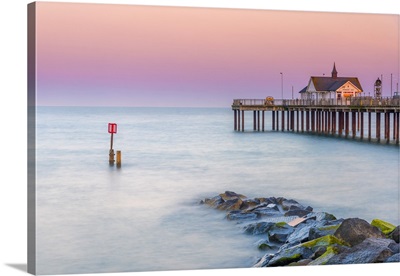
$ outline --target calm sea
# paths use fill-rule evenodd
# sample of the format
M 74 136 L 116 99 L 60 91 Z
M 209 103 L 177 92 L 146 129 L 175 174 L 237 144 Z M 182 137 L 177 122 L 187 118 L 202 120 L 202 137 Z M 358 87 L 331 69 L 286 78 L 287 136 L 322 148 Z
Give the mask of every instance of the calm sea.
M 297 200 L 305 206 L 310 205 L 317 211 L 328 211 L 338 218 L 359 217 L 368 221 L 377 218 L 399 225 L 399 146 L 382 145 L 322 136 L 271 131 L 269 113 L 266 120 L 268 132 L 258 133 L 252 131 L 251 115 L 246 116 L 248 132 L 240 133 L 233 131 L 233 112 L 228 108 L 179 108 L 39 107 L 37 111 L 37 264 L 38 274 L 51 274 L 161 270 L 250 267 L 263 252 L 258 251 L 254 243 L 260 238 L 243 234 L 240 226 L 224 218 L 224 213 L 198 204 L 199 200 L 230 190 L 252 197 L 280 196 Z M 109 122 L 118 123 L 118 133 L 114 135 L 114 150 L 122 150 L 122 168 L 110 167 L 107 161 L 111 138 L 106 129 Z

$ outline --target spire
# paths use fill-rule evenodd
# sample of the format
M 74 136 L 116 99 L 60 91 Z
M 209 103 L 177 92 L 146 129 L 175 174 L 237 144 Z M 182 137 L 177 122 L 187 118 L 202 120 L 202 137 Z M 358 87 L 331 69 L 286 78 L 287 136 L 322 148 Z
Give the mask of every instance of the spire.
M 332 78 L 337 78 L 337 72 L 336 67 L 334 62 L 334 64 L 332 72 Z

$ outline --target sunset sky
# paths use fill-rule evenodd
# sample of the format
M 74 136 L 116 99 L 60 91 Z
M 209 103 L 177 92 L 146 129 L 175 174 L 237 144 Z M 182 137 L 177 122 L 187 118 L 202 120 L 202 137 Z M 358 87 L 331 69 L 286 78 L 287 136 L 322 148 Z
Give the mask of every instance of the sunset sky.
M 57 3 L 37 2 L 37 105 L 169 106 L 229 107 L 234 98 L 264 98 L 270 95 L 281 98 L 281 71 L 283 75 L 284 98 L 292 98 L 292 88 L 296 99 L 300 90 L 306 86 L 310 76 L 330 75 L 335 61 L 339 76 L 358 77 L 366 95 L 373 94 L 374 81 L 383 74 L 383 96 L 390 96 L 392 86 L 394 92 L 399 81 L 399 15 L 255 10 L 169 7 L 126 5 Z

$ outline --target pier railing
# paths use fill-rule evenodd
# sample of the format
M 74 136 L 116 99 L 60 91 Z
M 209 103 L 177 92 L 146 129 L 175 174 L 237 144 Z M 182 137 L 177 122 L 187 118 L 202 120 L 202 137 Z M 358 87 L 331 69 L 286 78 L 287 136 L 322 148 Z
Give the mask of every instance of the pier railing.
M 385 98 L 363 97 L 354 97 L 352 98 L 330 99 L 263 99 L 234 99 L 233 106 L 278 106 L 282 107 L 291 106 L 347 106 L 358 107 L 356 106 L 365 107 L 400 107 L 400 98 L 387 97 Z

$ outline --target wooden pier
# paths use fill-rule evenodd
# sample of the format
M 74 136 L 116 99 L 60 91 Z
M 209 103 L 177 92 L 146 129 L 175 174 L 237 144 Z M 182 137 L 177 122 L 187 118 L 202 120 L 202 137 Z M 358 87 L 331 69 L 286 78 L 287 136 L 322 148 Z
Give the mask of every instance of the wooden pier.
M 234 130 L 243 132 L 245 129 L 245 113 L 252 112 L 253 122 L 253 131 L 266 131 L 266 127 L 265 112 L 272 112 L 270 127 L 272 131 L 284 131 L 304 133 L 310 133 L 364 140 L 373 141 L 380 143 L 388 143 L 399 144 L 399 128 L 400 98 L 386 98 L 378 99 L 370 97 L 359 97 L 348 99 L 342 101 L 334 100 L 291 100 L 273 99 L 269 97 L 265 99 L 234 99 L 232 106 L 234 113 Z

